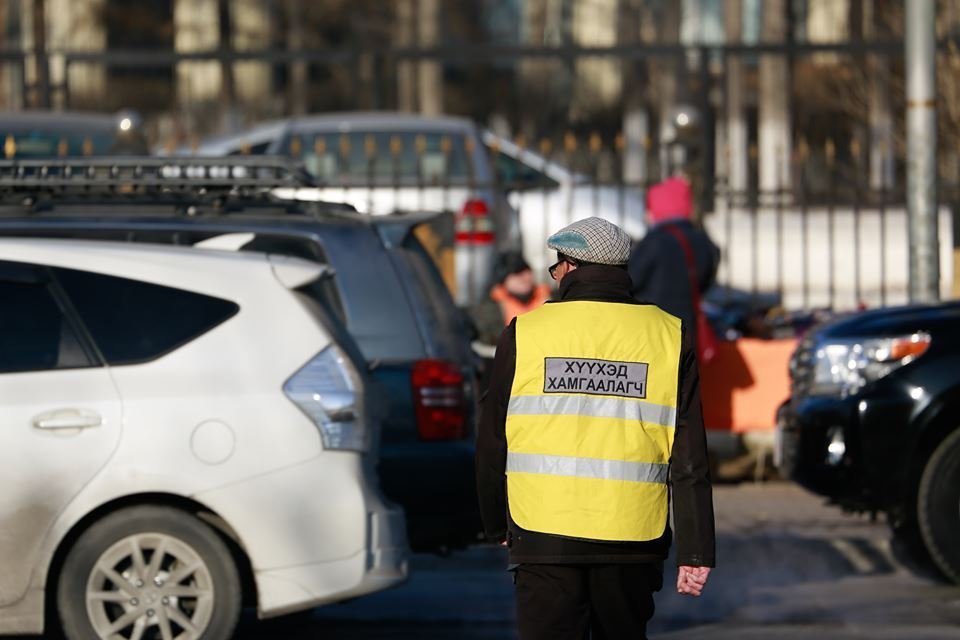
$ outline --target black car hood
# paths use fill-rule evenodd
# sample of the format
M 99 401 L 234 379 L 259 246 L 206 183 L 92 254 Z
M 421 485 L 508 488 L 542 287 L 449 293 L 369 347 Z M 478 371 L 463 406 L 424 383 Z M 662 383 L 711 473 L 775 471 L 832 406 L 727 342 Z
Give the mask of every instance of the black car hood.
M 900 335 L 920 331 L 955 330 L 960 327 L 960 301 L 936 305 L 908 306 L 879 309 L 842 317 L 822 326 L 815 333 L 822 338 L 847 338 Z

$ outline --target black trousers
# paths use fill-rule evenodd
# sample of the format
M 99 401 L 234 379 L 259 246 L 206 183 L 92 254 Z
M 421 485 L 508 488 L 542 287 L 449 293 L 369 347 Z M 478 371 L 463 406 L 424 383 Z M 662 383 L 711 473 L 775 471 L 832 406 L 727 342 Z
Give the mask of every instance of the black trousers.
M 646 640 L 646 625 L 654 613 L 653 593 L 661 589 L 663 578 L 662 564 L 643 563 L 639 564 L 572 565 L 521 564 L 515 570 L 517 617 L 520 640 Z

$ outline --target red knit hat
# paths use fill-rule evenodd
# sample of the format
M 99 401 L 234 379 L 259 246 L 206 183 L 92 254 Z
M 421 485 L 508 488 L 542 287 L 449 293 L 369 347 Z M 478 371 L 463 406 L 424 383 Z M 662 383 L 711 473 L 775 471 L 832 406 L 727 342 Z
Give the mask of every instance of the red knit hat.
M 647 193 L 647 209 L 650 219 L 654 223 L 672 219 L 690 219 L 692 215 L 692 193 L 691 188 L 687 180 L 681 177 L 672 177 L 650 187 Z

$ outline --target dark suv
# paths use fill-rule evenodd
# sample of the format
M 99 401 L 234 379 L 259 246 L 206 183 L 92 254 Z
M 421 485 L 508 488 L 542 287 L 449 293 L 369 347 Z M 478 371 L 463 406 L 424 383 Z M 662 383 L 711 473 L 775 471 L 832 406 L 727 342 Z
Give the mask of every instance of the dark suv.
M 813 330 L 801 344 L 791 360 L 792 392 L 790 400 L 779 410 L 777 458 L 782 471 L 807 488 L 853 510 L 887 513 L 895 531 L 908 541 L 920 539 L 939 568 L 950 578 L 960 583 L 960 363 L 960 304 L 883 309 L 843 318 Z
M 193 184 L 141 193 L 109 184 L 109 178 L 97 178 L 95 186 L 36 196 L 20 194 L 0 201 L 0 236 L 77 238 L 204 246 L 229 250 L 247 250 L 295 256 L 331 265 L 336 276 L 311 285 L 320 288 L 313 297 L 332 308 L 361 350 L 375 380 L 385 389 L 389 407 L 383 426 L 379 468 L 383 493 L 406 508 L 411 545 L 418 550 L 462 546 L 477 539 L 480 527 L 473 472 L 477 360 L 470 347 L 471 327 L 454 303 L 438 271 L 418 237 L 418 230 L 433 221 L 433 215 L 406 214 L 378 217 L 359 216 L 341 205 L 279 201 L 262 190 L 216 193 L 200 177 Z M 142 161 L 157 165 L 165 175 L 182 175 L 170 169 L 177 161 Z M 195 157 L 183 163 L 203 166 Z M 150 182 L 142 170 L 139 180 Z M 136 161 L 120 163 L 121 168 Z

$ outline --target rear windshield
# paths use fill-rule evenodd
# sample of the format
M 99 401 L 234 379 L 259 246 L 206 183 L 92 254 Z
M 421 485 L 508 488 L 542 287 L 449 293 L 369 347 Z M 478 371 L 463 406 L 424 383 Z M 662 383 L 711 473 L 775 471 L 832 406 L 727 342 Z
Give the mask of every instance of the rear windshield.
M 412 271 L 428 299 L 429 303 L 437 316 L 442 317 L 450 314 L 456 305 L 433 259 L 418 238 L 416 233 L 412 232 L 407 235 L 402 244 Z
M 410 294 L 419 299 L 420 311 L 420 320 L 426 336 L 437 346 L 442 348 L 445 357 L 457 357 L 464 347 L 469 337 L 468 329 L 464 323 L 462 313 L 458 308 L 433 259 L 415 233 L 411 231 L 405 238 L 399 250 L 395 250 L 395 255 L 402 257 L 401 262 L 416 286 L 409 288 Z
M 461 134 L 401 132 L 352 132 L 348 133 L 296 133 L 287 136 L 282 147 L 285 153 L 303 162 L 308 172 L 322 183 L 372 184 L 467 183 L 471 177 L 471 169 L 465 137 Z

